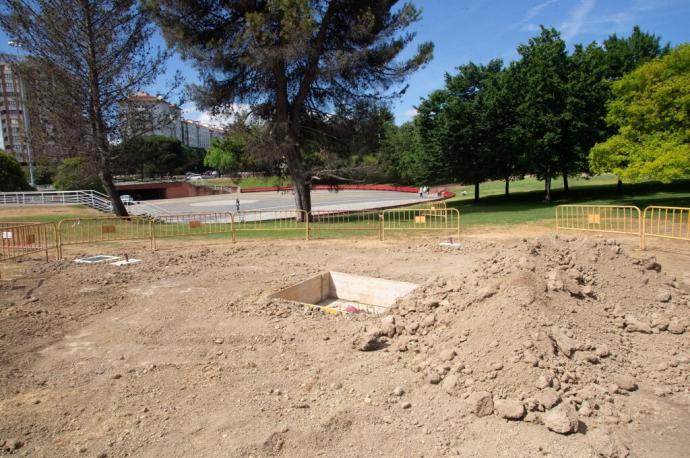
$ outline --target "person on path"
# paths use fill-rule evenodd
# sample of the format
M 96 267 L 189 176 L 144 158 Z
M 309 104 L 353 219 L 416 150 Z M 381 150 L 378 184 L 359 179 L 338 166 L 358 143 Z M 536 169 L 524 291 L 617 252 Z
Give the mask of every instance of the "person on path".
M 236 202 L 236 211 L 239 212 L 240 212 L 240 201 L 237 197 Z

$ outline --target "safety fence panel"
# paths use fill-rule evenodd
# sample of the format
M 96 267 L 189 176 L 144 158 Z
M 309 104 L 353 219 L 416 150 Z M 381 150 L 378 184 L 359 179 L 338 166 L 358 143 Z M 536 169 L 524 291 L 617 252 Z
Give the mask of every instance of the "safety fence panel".
M 42 224 L 39 222 L 34 222 L 16 221 L 12 221 L 10 222 L 0 222 L 0 229 L 20 226 L 37 225 Z
M 227 234 L 234 239 L 233 222 L 233 218 L 231 212 L 217 212 L 214 213 L 166 215 L 155 218 L 153 228 L 153 246 L 156 247 L 155 240 L 163 238 L 174 238 L 192 236 L 203 236 L 217 234 Z
M 641 210 L 635 206 L 580 205 L 560 205 L 556 207 L 556 230 L 578 230 L 611 233 L 641 235 Z
M 278 237 L 284 234 L 292 234 L 303 235 L 305 239 L 309 239 L 308 230 L 309 232 L 308 213 L 301 210 L 284 210 L 280 211 L 264 210 L 258 210 L 254 211 L 248 210 L 233 213 L 233 226 L 234 234 L 253 234 L 257 235 L 262 234 L 266 236 L 274 235 Z
M 656 237 L 680 240 L 686 240 L 690 241 L 690 208 L 684 207 L 672 207 L 650 206 L 644 209 L 643 218 L 643 228 L 641 238 L 641 247 L 645 248 L 646 237 Z
M 380 236 L 382 228 L 382 222 L 381 213 L 376 210 L 364 210 L 360 211 L 344 210 L 314 210 L 310 212 L 309 225 L 309 232 L 310 238 L 325 235 L 336 236 L 344 234 L 371 235 Z
M 116 241 L 150 240 L 153 249 L 153 220 L 141 217 L 102 217 L 100 218 L 82 218 L 61 220 L 57 227 L 59 240 L 58 247 L 58 256 L 62 258 L 62 247 L 66 245 L 83 244 Z
M 0 262 L 21 257 L 30 254 L 40 252 L 44 252 L 47 260 L 49 255 L 49 250 L 57 248 L 57 230 L 55 224 L 51 223 L 31 223 L 24 225 L 16 225 L 19 223 L 4 223 L 0 229 L 2 236 L 0 248 Z M 16 224 L 12 227 L 8 224 Z
M 456 209 L 443 209 L 432 210 L 427 208 L 425 209 L 392 209 L 383 211 L 383 224 L 381 234 L 381 241 L 385 238 L 386 234 L 398 231 L 402 232 L 409 231 L 427 232 L 434 233 L 438 235 L 450 235 L 459 237 L 460 229 L 460 212 Z

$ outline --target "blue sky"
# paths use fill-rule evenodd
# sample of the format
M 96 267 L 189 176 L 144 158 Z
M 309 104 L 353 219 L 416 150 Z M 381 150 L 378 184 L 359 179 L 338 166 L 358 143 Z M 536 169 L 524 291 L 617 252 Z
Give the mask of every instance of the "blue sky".
M 413 27 L 417 37 L 411 53 L 419 42 L 432 41 L 435 45 L 434 60 L 426 67 L 407 80 L 410 86 L 407 92 L 393 107 L 397 122 L 401 123 L 411 119 L 414 114 L 414 106 L 431 91 L 442 86 L 445 72 L 454 72 L 457 66 L 471 61 L 483 63 L 493 58 L 501 58 L 507 62 L 517 58 L 516 47 L 538 33 L 539 24 L 559 29 L 569 46 L 578 43 L 600 42 L 612 33 L 627 35 L 635 25 L 662 37 L 663 41 L 675 45 L 690 41 L 690 0 L 413 0 L 423 11 L 422 20 Z M 167 64 L 169 73 L 180 70 L 188 83 L 197 82 L 197 73 L 191 65 L 176 57 Z M 199 111 L 190 102 L 184 106 L 188 118 L 215 123 L 207 114 Z M 8 52 L 7 38 L 3 36 L 0 45 L 0 52 Z M 156 42 L 165 45 L 159 36 Z M 157 92 L 154 86 L 150 91 Z

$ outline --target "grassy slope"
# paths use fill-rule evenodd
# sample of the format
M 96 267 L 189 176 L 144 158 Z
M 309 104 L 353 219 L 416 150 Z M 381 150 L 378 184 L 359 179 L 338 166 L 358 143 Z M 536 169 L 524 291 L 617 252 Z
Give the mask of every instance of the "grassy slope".
M 483 225 L 537 223 L 553 224 L 554 206 L 561 204 L 636 205 L 642 209 L 649 205 L 656 205 L 690 207 L 690 180 L 679 181 L 669 184 L 663 184 L 656 182 L 648 182 L 632 184 L 624 184 L 622 194 L 617 194 L 615 176 L 599 176 L 588 180 L 582 179 L 570 179 L 570 192 L 564 194 L 561 180 L 553 183 L 552 199 L 550 203 L 543 202 L 543 183 L 533 178 L 529 178 L 511 183 L 511 195 L 507 200 L 504 196 L 504 182 L 500 181 L 484 183 L 480 187 L 480 203 L 473 204 L 474 187 L 470 186 L 448 188 L 457 194 L 455 198 L 448 201 L 448 205 L 460 210 L 462 217 L 462 225 Z M 462 190 L 467 191 L 467 196 L 462 196 Z
M 532 178 L 511 182 L 511 196 L 507 199 L 503 196 L 504 183 L 500 181 L 484 183 L 480 186 L 481 199 L 478 205 L 473 203 L 473 186 L 450 186 L 449 189 L 457 193 L 456 197 L 448 201 L 449 206 L 460 210 L 462 227 L 519 224 L 531 224 L 552 225 L 554 221 L 554 206 L 566 203 L 636 205 L 642 208 L 649 205 L 658 205 L 690 207 L 690 180 L 679 181 L 669 184 L 650 182 L 624 185 L 624 192 L 620 195 L 616 193 L 616 178 L 611 176 L 600 176 L 588 180 L 580 179 L 570 179 L 570 193 L 563 193 L 561 179 L 554 182 L 552 202 L 543 203 L 543 183 Z M 76 206 L 61 207 L 18 209 L 0 209 L 0 221 L 28 221 L 55 222 L 62 219 L 104 215 L 95 211 Z M 328 232 L 328 236 L 354 236 L 358 233 L 376 236 L 376 229 L 364 231 L 350 231 L 333 228 L 320 233 Z M 246 179 L 246 186 L 258 186 L 275 184 L 275 177 Z M 264 232 L 252 232 L 238 233 L 238 237 L 273 237 L 278 235 L 277 231 L 269 230 Z M 291 234 L 296 237 L 303 236 L 298 230 Z M 462 190 L 467 191 L 467 196 L 462 196 Z
M 289 185 L 289 180 L 284 178 L 280 178 L 276 176 L 270 176 L 268 177 L 253 177 L 243 178 L 239 180 L 239 183 L 231 178 L 215 178 L 200 180 L 191 183 L 201 185 L 235 186 L 238 185 L 243 188 L 267 187 L 284 186 Z

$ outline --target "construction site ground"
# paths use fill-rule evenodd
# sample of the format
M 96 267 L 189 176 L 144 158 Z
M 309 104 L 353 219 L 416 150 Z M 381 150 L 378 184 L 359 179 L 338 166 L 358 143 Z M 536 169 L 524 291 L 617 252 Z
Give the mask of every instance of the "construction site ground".
M 220 456 L 564 456 L 687 456 L 690 445 L 690 248 L 686 243 L 654 242 L 648 251 L 638 251 L 636 240 L 574 233 L 555 236 L 548 230 L 533 227 L 462 236 L 459 246 L 442 247 L 433 239 L 284 241 L 259 241 L 171 244 L 154 253 L 135 243 L 70 248 L 63 260 L 46 262 L 39 255 L 21 262 L 0 283 L 0 454 L 23 456 Z M 307 307 L 267 298 L 270 294 L 316 274 L 330 270 L 421 284 L 382 317 L 359 314 L 329 315 Z M 99 254 L 126 254 L 142 262 L 124 267 L 76 264 L 75 256 Z

